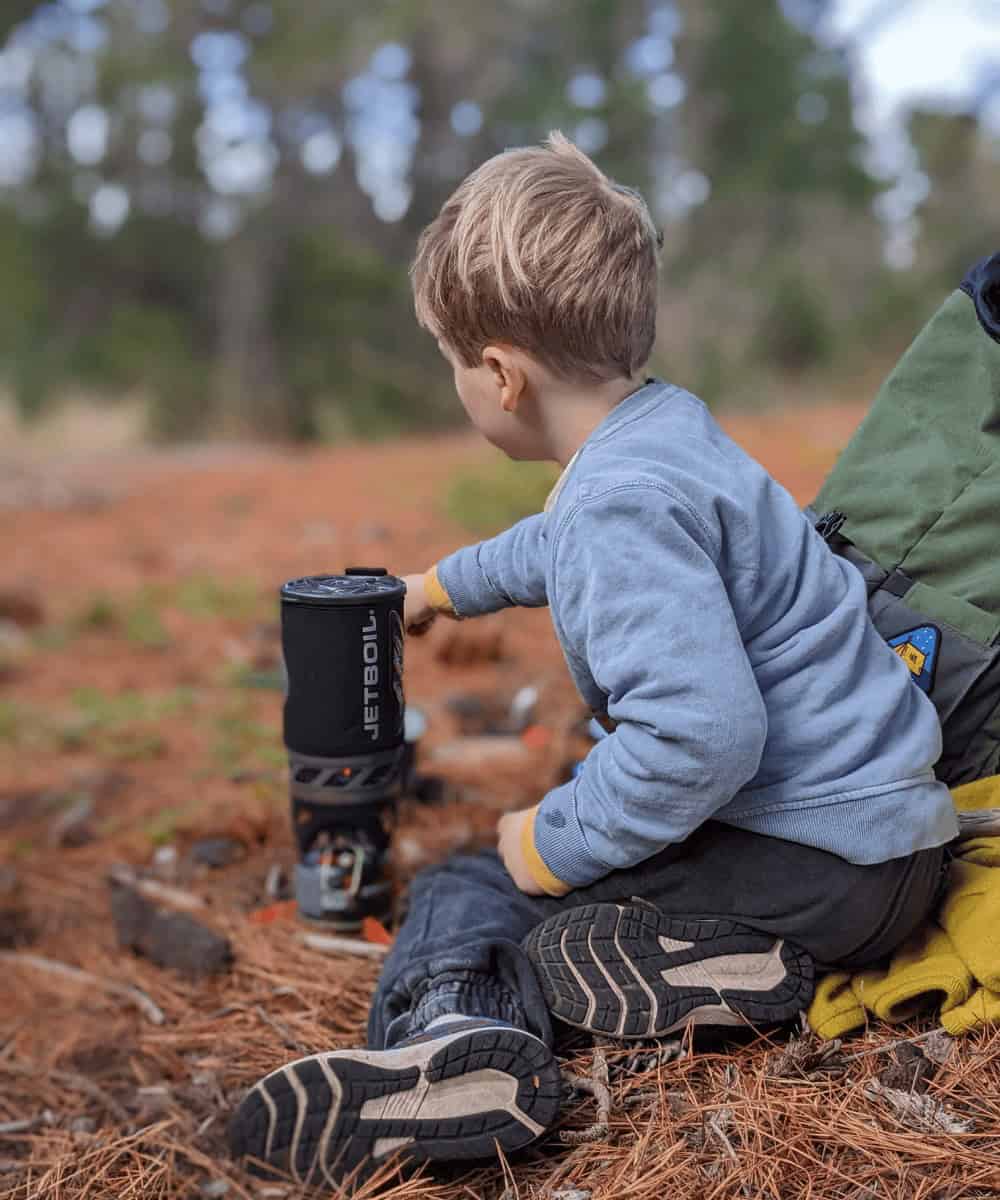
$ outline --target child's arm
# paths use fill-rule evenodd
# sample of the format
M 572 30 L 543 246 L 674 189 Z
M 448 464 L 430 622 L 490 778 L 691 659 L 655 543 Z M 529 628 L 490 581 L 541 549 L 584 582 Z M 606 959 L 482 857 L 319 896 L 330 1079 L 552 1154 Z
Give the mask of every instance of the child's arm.
M 555 534 L 554 607 L 564 642 L 583 658 L 608 700 L 608 714 L 618 723 L 616 731 L 594 746 L 577 778 L 549 792 L 525 820 L 524 857 L 540 887 L 553 894 L 593 882 L 615 868 L 632 866 L 687 836 L 727 802 L 756 774 L 766 737 L 766 712 L 717 561 L 721 555 L 718 537 L 684 497 L 660 485 L 630 485 L 585 501 Z
M 547 551 L 545 543 L 545 514 L 539 513 L 522 520 L 496 537 L 461 549 L 443 559 L 427 573 L 426 591 L 433 607 L 463 617 L 485 614 L 510 606 L 540 607 L 547 604 L 545 573 Z

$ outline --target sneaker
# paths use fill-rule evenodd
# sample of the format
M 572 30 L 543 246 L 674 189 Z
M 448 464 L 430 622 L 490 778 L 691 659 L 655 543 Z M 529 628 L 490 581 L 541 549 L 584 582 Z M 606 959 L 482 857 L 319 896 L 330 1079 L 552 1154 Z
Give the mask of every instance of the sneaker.
M 538 976 L 551 1013 L 569 1025 L 618 1038 L 663 1037 L 689 1024 L 720 1026 L 775 1023 L 791 1019 L 807 1006 L 812 996 L 813 961 L 801 948 L 728 919 L 668 917 L 644 901 L 627 904 L 595 904 L 568 910 L 542 922 L 525 938 L 525 948 Z
M 502 1022 L 462 1018 L 444 1026 L 442 1031 L 419 1035 L 388 1051 L 348 1050 L 316 1054 L 293 1061 L 260 1079 L 245 1097 L 229 1123 L 229 1145 L 234 1158 L 249 1157 L 302 1184 L 333 1187 L 360 1167 L 357 1178 L 366 1178 L 384 1160 L 397 1153 L 410 1162 L 484 1158 L 519 1149 L 539 1137 L 559 1114 L 561 1074 L 549 1048 L 535 1036 Z

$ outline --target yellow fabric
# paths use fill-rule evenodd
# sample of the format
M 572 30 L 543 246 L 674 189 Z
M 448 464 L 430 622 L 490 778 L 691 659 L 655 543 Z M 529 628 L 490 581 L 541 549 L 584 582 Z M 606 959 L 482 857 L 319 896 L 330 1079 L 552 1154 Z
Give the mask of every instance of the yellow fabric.
M 424 575 L 424 585 L 427 598 L 432 608 L 436 611 L 453 615 L 455 610 L 450 597 L 439 578 L 436 565 L 426 571 Z
M 866 1023 L 872 1016 L 891 1022 L 905 1020 L 920 1010 L 938 1008 L 941 1024 L 952 1034 L 964 1033 L 1000 1021 L 1000 837 L 977 837 L 955 844 L 947 889 L 939 910 L 898 949 L 884 969 L 833 973 L 819 981 L 808 1015 L 811 1027 L 823 1038 L 837 1037 Z M 1000 807 L 1000 776 L 992 776 L 954 790 L 955 808 L 965 812 Z
M 955 949 L 978 982 L 994 990 L 1000 990 L 1000 870 L 970 862 L 959 856 L 952 863 L 948 890 L 940 910 L 939 921 L 954 945 Z M 1000 838 L 975 840 L 980 843 L 987 840 L 996 843 L 996 852 L 1000 857 Z
M 973 976 L 956 952 L 947 934 L 932 921 L 928 921 L 898 949 L 885 969 L 859 971 L 852 976 L 851 990 L 859 1002 L 877 1017 L 891 1023 L 907 1020 L 922 1009 L 935 1005 L 946 1011 L 967 1000 L 976 985 Z
M 808 1015 L 810 1026 L 821 1038 L 828 1039 L 838 1037 L 866 1023 L 867 1019 L 866 1009 L 851 990 L 851 976 L 847 971 L 829 973 L 818 981 Z
M 538 851 L 534 839 L 534 824 L 538 810 L 537 806 L 527 812 L 521 828 L 520 841 L 522 854 L 533 878 L 546 894 L 557 897 L 565 895 L 573 888 L 555 876 L 545 863 Z
M 956 809 L 960 811 L 976 811 L 993 808 L 1000 806 L 1000 776 L 989 776 L 961 786 L 953 790 L 952 795 Z
M 941 1014 L 941 1023 L 948 1033 L 956 1035 L 976 1030 L 989 1025 L 1000 1023 L 1000 994 L 987 988 L 979 987 L 965 1003 Z

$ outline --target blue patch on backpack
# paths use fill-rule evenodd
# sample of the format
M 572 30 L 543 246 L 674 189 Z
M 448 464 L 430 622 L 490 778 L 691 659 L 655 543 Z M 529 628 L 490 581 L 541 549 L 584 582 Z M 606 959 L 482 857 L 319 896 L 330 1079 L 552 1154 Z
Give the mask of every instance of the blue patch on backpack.
M 923 625 L 904 632 L 888 639 L 888 644 L 909 668 L 913 675 L 914 681 L 925 693 L 929 693 L 933 686 L 941 635 L 938 627 L 931 625 Z

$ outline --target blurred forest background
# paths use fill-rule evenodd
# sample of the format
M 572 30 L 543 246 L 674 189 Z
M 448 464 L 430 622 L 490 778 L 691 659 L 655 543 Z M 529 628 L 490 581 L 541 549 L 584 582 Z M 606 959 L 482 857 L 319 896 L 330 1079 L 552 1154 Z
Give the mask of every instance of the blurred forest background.
M 108 405 L 142 402 L 152 436 L 184 439 L 214 434 L 294 439 L 378 436 L 462 419 L 437 351 L 412 318 L 407 269 L 417 234 L 463 175 L 487 156 L 562 128 L 612 175 L 643 190 L 666 234 L 662 314 L 654 369 L 717 403 L 756 403 L 817 377 L 849 382 L 890 364 L 970 262 L 1000 247 L 1000 147 L 980 113 L 1000 89 L 986 77 L 969 112 L 912 109 L 894 162 L 879 156 L 857 123 L 853 89 L 857 44 L 886 20 L 906 20 L 906 0 L 872 0 L 870 18 L 847 41 L 831 32 L 832 0 L 518 0 L 496 5 L 477 0 L 351 0 L 5 0 L 0 21 L 0 370 L 10 405 L 28 422 L 75 396 Z

